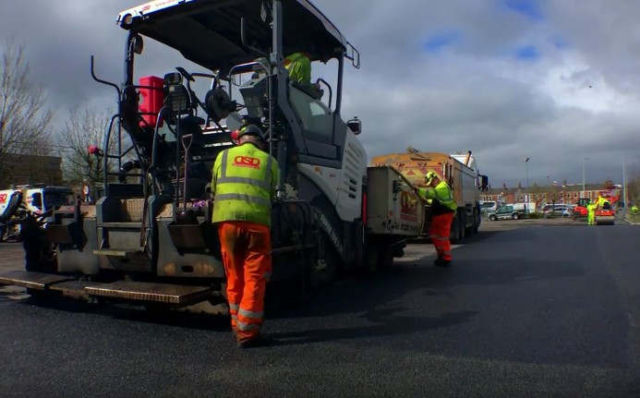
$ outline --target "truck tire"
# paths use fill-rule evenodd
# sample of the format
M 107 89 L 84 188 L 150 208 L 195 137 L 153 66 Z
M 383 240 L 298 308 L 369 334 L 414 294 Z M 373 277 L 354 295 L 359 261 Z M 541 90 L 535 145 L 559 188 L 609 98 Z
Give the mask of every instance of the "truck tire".
M 457 244 L 462 242 L 464 238 L 465 226 L 465 220 L 464 213 L 457 211 L 451 226 L 451 232 L 450 238 L 451 242 Z
M 471 223 L 465 226 L 465 236 L 468 237 L 472 237 L 477 231 L 477 225 L 476 209 L 474 208 L 471 215 L 468 220 Z M 465 219 L 467 219 L 466 214 L 465 212 Z
M 476 234 L 478 233 L 480 224 L 481 224 L 481 217 L 480 212 L 477 207 L 474 210 L 474 218 L 473 233 Z
M 384 239 L 384 237 L 380 237 L 380 239 L 372 239 L 369 243 L 366 250 L 367 271 L 374 272 L 390 268 L 393 264 L 394 253 L 396 250 L 392 243 L 388 242 L 391 238 Z
M 458 243 L 462 243 L 466 237 L 467 236 L 466 231 L 466 213 L 463 211 L 459 211 L 458 216 L 459 214 L 460 220 L 459 224 L 460 232 L 460 238 L 458 242 Z

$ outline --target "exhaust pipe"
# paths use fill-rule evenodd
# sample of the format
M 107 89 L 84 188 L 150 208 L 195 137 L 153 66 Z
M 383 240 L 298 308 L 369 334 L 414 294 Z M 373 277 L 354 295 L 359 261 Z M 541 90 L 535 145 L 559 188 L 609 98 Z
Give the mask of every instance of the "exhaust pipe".
M 472 154 L 472 151 L 469 150 L 467 154 L 467 156 L 465 160 L 465 166 L 469 166 L 470 159 Z

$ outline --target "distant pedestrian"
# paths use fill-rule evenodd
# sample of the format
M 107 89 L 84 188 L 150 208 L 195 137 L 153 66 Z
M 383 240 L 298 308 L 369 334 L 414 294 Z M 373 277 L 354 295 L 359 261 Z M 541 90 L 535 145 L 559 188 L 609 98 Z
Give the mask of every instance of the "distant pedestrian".
M 594 225 L 595 223 L 595 212 L 597 205 L 596 203 L 590 203 L 588 204 L 587 205 L 587 209 L 588 213 L 587 220 L 588 225 Z
M 437 258 L 434 262 L 435 265 L 445 267 L 451 263 L 452 259 L 450 243 L 449 238 L 451 229 L 451 225 L 457 209 L 457 205 L 453 197 L 452 191 L 448 184 L 444 181 L 433 171 L 429 171 L 425 176 L 426 188 L 421 188 L 418 190 L 421 197 L 432 202 L 431 212 L 432 216 L 429 232 L 429 236 L 433 243 L 437 253 Z

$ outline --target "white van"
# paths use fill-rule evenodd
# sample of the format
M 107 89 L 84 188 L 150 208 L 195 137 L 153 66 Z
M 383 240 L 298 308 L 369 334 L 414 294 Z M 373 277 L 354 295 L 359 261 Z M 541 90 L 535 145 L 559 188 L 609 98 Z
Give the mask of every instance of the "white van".
M 526 203 L 517 203 L 509 204 L 514 207 L 514 210 L 527 214 L 530 213 L 535 213 L 536 211 L 536 203 L 534 202 L 530 202 Z

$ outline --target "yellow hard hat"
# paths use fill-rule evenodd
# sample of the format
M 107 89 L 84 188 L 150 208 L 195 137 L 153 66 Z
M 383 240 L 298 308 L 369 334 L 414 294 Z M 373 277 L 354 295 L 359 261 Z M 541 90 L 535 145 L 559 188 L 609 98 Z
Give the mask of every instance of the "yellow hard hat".
M 429 184 L 433 181 L 434 178 L 438 178 L 438 175 L 433 171 L 428 171 L 425 176 L 425 181 L 428 185 Z

